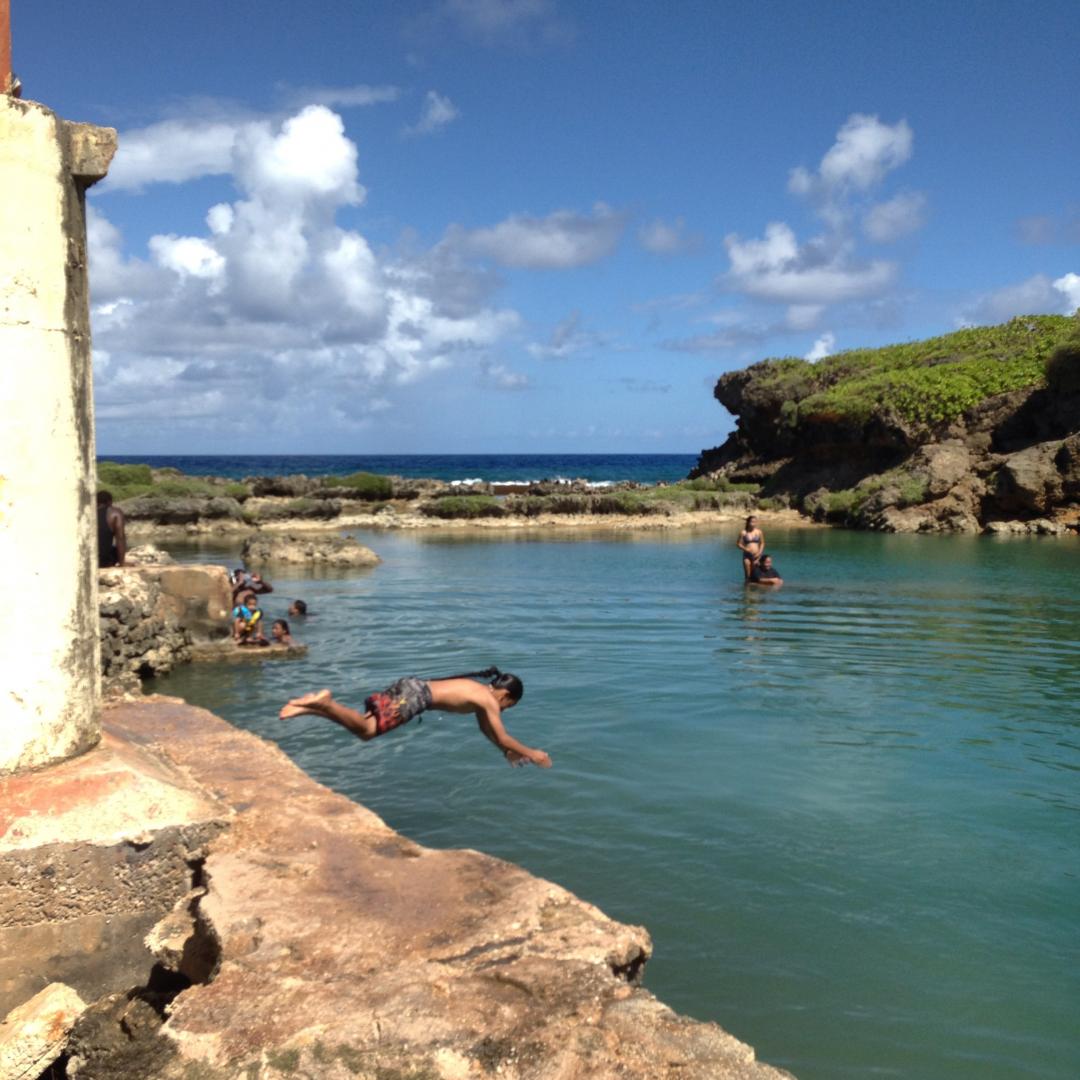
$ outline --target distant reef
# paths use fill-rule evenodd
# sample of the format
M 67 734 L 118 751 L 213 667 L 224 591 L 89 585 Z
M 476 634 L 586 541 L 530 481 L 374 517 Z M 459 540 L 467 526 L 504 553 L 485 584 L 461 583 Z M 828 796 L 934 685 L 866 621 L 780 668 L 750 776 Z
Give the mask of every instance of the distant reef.
M 893 532 L 1063 532 L 1080 522 L 1080 311 L 1072 316 L 1022 316 L 999 326 L 971 328 L 924 341 L 838 353 L 816 363 L 794 358 L 766 360 L 719 378 L 713 396 L 738 419 L 736 430 L 722 446 L 703 451 L 690 477 L 738 485 L 759 485 L 758 504 L 762 509 L 795 508 L 823 522 Z

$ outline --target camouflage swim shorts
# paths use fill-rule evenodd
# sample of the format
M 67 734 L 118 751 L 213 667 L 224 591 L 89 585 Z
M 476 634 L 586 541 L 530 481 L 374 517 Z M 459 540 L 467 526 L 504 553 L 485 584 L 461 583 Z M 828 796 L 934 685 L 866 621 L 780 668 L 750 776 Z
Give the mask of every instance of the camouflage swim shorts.
M 432 701 L 431 692 L 428 683 L 416 677 L 407 677 L 399 680 L 383 691 L 369 696 L 365 701 L 365 709 L 374 716 L 376 721 L 376 734 L 380 735 L 406 723 L 425 710 L 431 707 Z

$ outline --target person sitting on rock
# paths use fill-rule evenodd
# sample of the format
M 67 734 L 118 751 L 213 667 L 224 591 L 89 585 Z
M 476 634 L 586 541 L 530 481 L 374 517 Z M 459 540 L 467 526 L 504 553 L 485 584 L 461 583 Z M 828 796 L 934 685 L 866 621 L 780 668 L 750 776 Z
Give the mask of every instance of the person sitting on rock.
M 773 565 L 771 555 L 764 555 L 753 567 L 748 583 L 757 585 L 770 586 L 779 586 L 783 584 L 783 580 Z
M 295 599 L 290 605 L 287 613 L 291 616 L 306 616 L 308 612 L 308 608 L 306 602 L 301 599 Z
M 286 646 L 292 646 L 294 642 L 291 636 L 289 625 L 285 619 L 278 619 L 273 622 L 271 629 L 271 636 L 274 644 Z
M 123 567 L 125 563 L 127 550 L 125 518 L 123 512 L 113 505 L 113 497 L 109 491 L 101 490 L 96 495 L 99 568 L 116 566 Z
M 426 681 L 416 677 L 402 678 L 381 692 L 370 695 L 364 702 L 366 711 L 362 713 L 336 702 L 328 689 L 291 699 L 280 711 L 280 718 L 287 719 L 308 714 L 324 717 L 342 726 L 365 742 L 406 723 L 424 711 L 436 709 L 459 714 L 474 714 L 482 733 L 501 751 L 511 767 L 529 762 L 543 768 L 551 768 L 551 759 L 545 751 L 526 746 L 509 735 L 502 722 L 501 712 L 515 705 L 522 697 L 523 687 L 520 678 L 492 667 L 485 670 Z M 473 680 L 492 677 L 491 682 L 485 685 Z
M 237 644 L 245 646 L 249 645 L 264 646 L 269 644 L 261 628 L 262 611 L 258 608 L 258 600 L 254 592 L 247 592 L 242 595 L 238 604 L 233 610 L 233 637 Z

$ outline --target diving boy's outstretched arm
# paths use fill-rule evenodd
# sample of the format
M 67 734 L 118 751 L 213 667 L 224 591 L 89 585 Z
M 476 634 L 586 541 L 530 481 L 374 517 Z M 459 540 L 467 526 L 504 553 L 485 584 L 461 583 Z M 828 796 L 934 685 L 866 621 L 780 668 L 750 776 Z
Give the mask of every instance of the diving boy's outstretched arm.
M 542 750 L 531 748 L 515 739 L 506 731 L 497 708 L 491 708 L 485 704 L 478 707 L 476 714 L 479 727 L 485 736 L 502 751 L 511 765 L 518 765 L 528 761 L 541 768 L 550 768 L 552 763 L 549 755 Z

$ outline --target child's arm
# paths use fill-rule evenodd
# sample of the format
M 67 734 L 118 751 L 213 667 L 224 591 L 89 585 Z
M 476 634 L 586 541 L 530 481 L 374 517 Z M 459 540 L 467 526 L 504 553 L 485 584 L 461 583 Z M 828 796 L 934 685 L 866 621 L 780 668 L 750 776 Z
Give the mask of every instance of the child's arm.
M 505 729 L 498 712 L 485 705 L 481 705 L 476 712 L 478 723 L 483 734 L 504 753 L 511 765 L 529 761 L 540 767 L 551 768 L 551 760 L 548 754 L 542 750 L 530 748 L 512 737 Z

